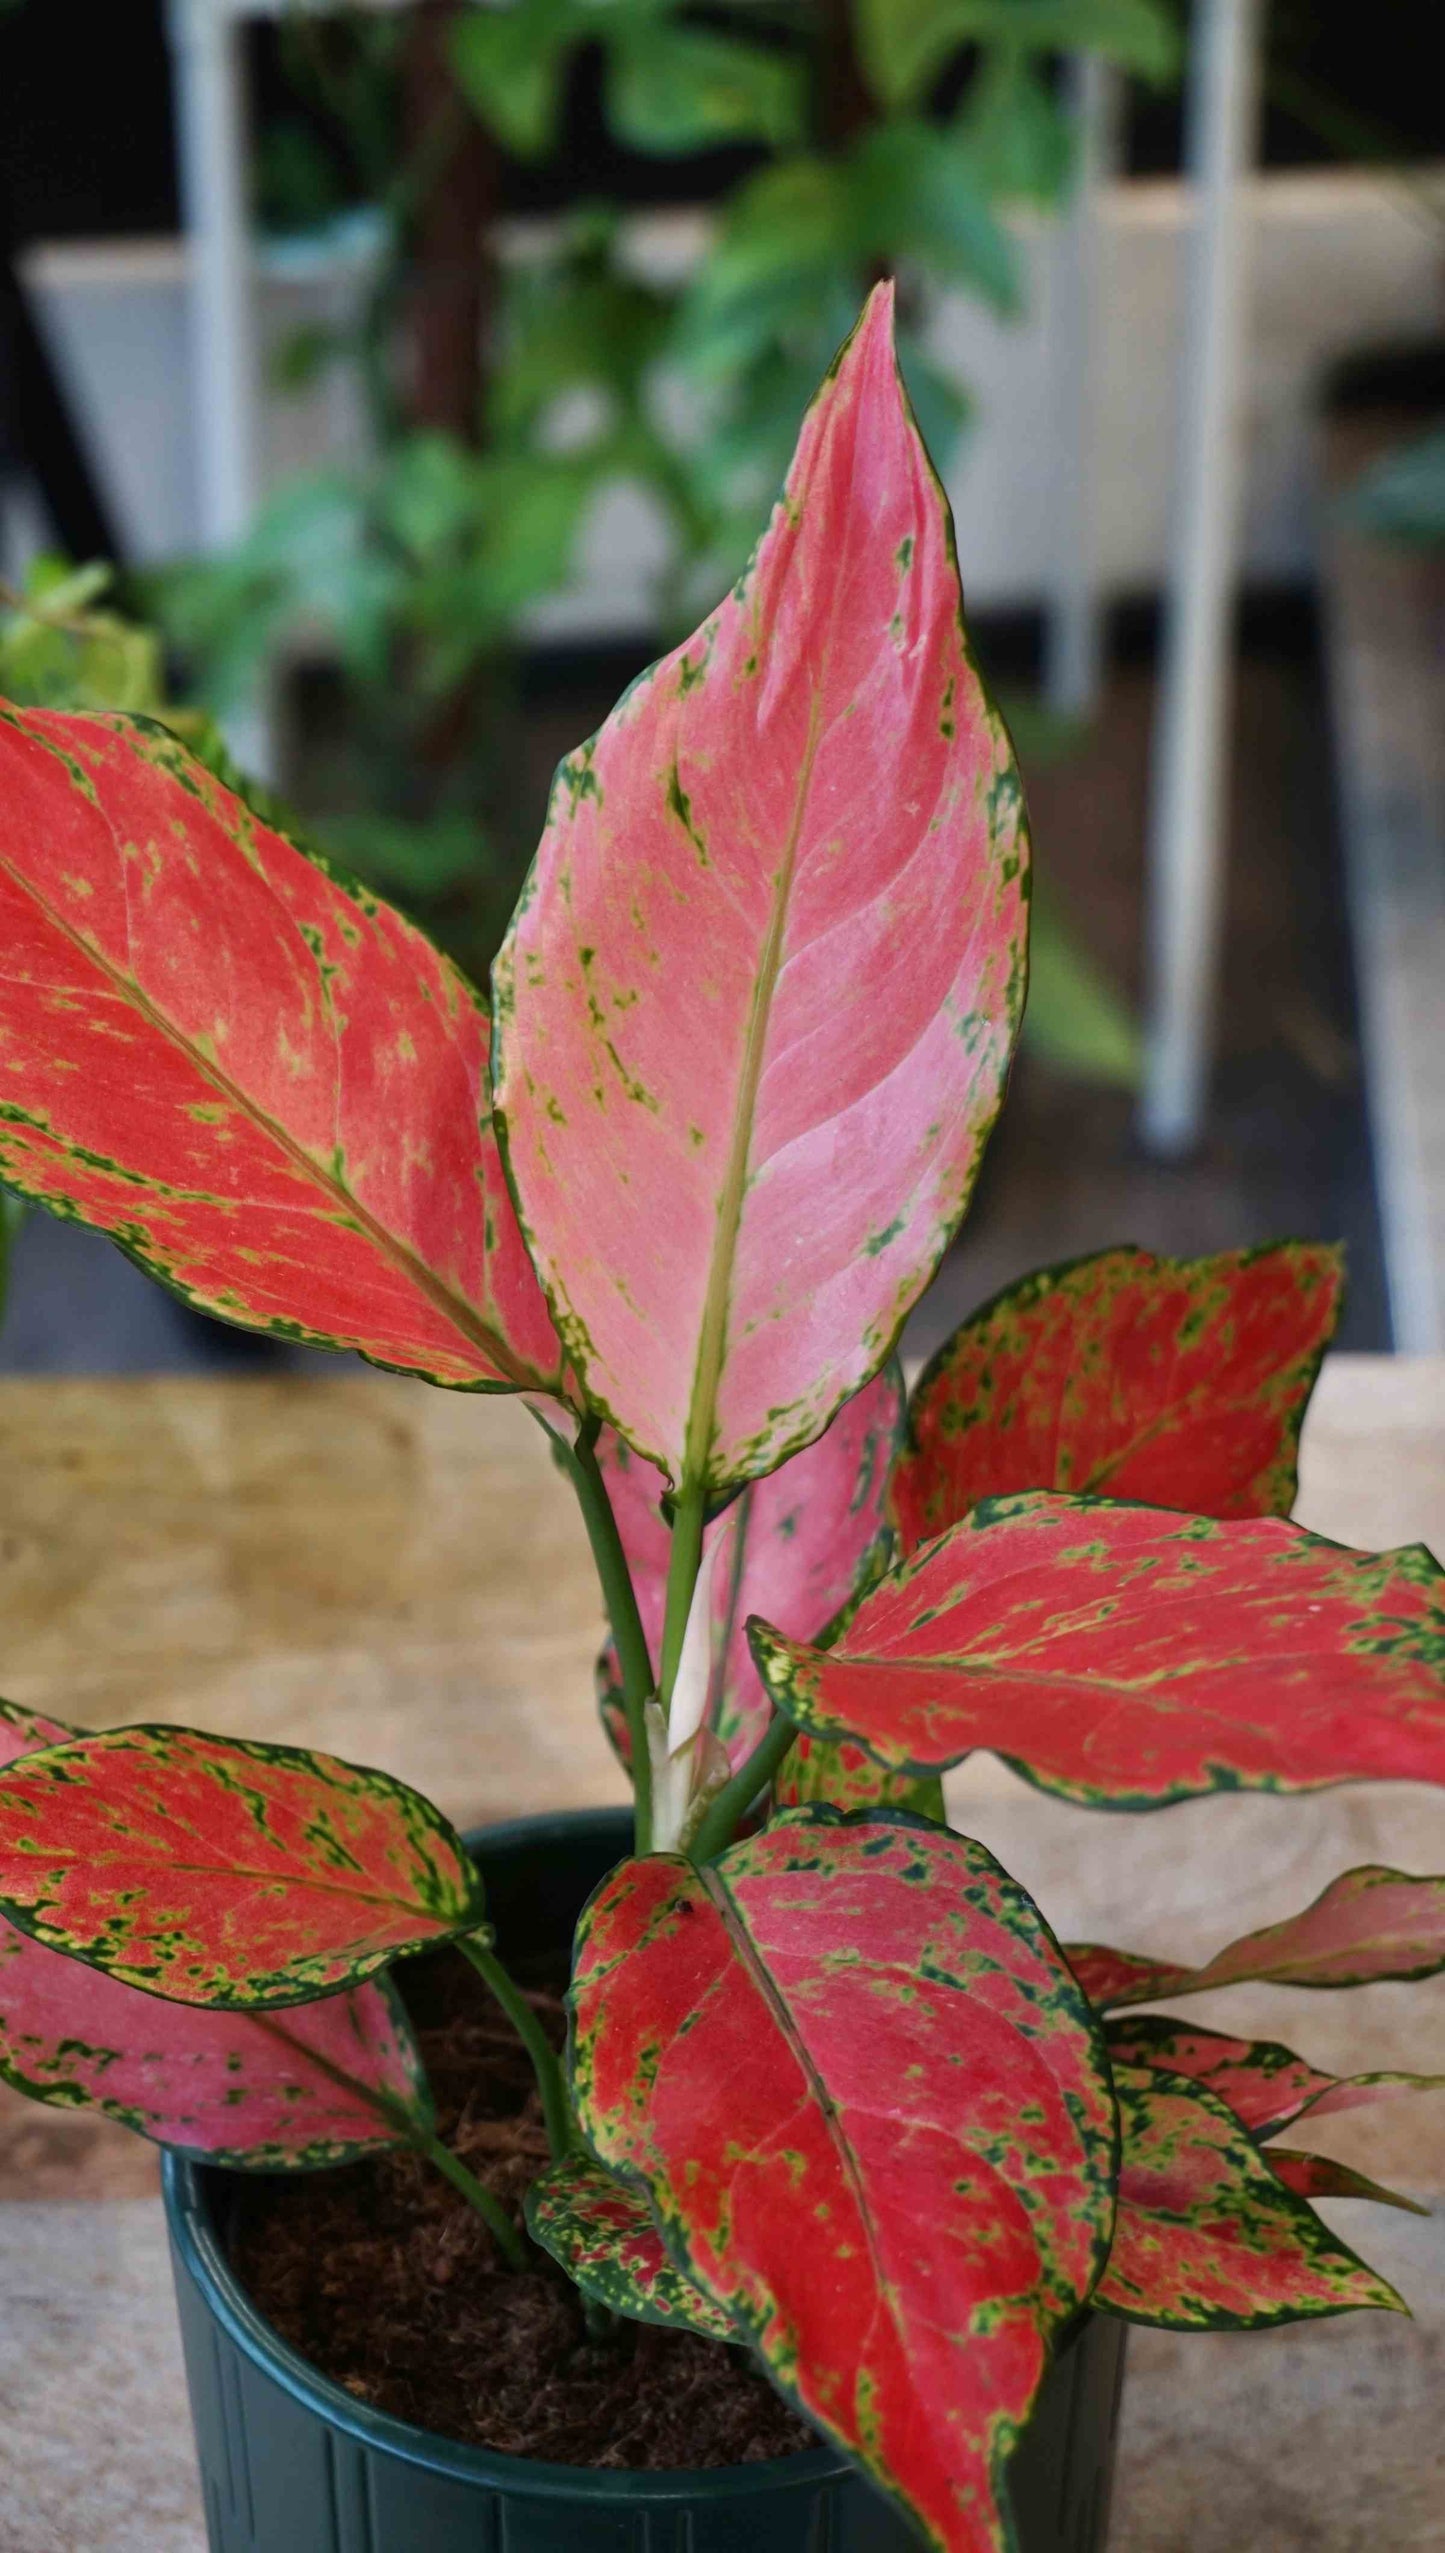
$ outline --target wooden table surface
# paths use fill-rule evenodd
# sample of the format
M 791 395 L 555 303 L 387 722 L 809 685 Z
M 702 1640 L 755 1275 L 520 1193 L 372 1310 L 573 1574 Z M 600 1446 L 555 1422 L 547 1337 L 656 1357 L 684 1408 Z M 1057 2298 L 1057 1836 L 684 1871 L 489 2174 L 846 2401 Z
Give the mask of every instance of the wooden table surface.
M 0 1382 L 0 1690 L 86 1727 L 151 1717 L 330 1748 L 403 1774 L 463 1822 L 623 1795 L 591 1705 L 591 1663 L 601 1623 L 585 1538 L 538 1430 L 518 1405 L 352 1372 L 333 1380 L 17 1378 Z M 1435 2226 L 1355 2207 L 1333 2220 L 1413 2295 L 1417 2322 L 1373 2315 L 1263 2336 L 1132 2336 L 1125 2449 L 1112 2543 L 1119 2553 L 1238 2553 L 1243 2544 L 1322 2549 L 1445 2546 L 1445 2466 L 1439 2405 L 1445 2366 L 1445 2247 Z M 148 2147 L 108 2126 L 0 2093 L 0 2484 L 0 2553 L 197 2553 L 202 2539 L 191 2490 Z M 1222 1798 L 1150 1818 L 1110 1818 L 1044 1800 L 985 1758 L 950 1781 L 953 1821 L 982 1836 L 1034 1891 L 1057 1929 L 1186 1954 L 1299 1905 L 1352 1861 L 1445 1869 L 1445 1819 L 1438 1794 L 1403 1784 L 1344 1790 L 1301 1801 Z M 1299 1516 L 1314 1528 L 1366 1548 L 1423 1539 L 1445 1554 L 1445 1359 L 1333 1358 L 1305 1429 Z M 1445 1979 L 1310 1998 L 1252 1989 L 1194 2010 L 1294 2041 L 1326 2065 L 1445 2067 Z M 1328 2121 L 1311 2140 L 1416 2193 L 1445 2192 L 1445 2094 Z

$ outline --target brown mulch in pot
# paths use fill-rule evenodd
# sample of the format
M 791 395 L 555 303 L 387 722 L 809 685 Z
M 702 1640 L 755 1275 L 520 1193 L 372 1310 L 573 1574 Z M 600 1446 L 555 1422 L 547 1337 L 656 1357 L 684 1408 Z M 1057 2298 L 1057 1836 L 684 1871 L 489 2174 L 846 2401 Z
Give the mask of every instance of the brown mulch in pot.
M 234 2268 L 259 2309 L 292 2347 L 362 2402 L 422 2428 L 509 2454 L 596 2469 L 712 2468 L 776 2457 L 816 2443 L 813 2433 L 785 2407 L 745 2352 L 699 2336 L 618 2320 L 600 2337 L 589 2333 L 575 2288 L 529 2241 L 526 2272 L 508 2270 L 481 2219 L 431 2166 L 398 2149 L 344 2169 L 287 2178 L 238 2178 L 228 2237 Z M 520 2221 L 523 2193 L 549 2157 L 528 2061 L 479 1980 L 455 1953 L 401 1972 L 436 2101 L 439 2135 Z M 540 1986 L 530 1998 L 560 2045 L 563 2024 L 559 1995 Z

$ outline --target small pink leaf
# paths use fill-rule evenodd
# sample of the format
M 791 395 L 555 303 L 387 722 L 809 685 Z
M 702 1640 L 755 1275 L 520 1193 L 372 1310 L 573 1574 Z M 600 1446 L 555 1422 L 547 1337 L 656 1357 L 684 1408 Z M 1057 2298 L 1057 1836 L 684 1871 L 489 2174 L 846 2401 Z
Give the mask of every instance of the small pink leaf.
M 1278 1519 L 1189 1520 L 1158 1509 L 1046 1495 L 991 1501 L 882 1579 L 833 1646 L 819 1651 L 757 1622 L 749 1630 L 763 1679 L 781 1710 L 815 1735 L 856 1738 L 888 1769 L 942 1771 L 978 1747 L 995 1750 L 1045 1789 L 1082 1802 L 1149 1807 L 1227 1786 L 1295 1790 L 1366 1777 L 1445 1781 L 1445 1627 L 1439 1565 L 1420 1547 L 1380 1555 L 1351 1553 Z
M 0 1768 L 32 1752 L 67 1742 L 79 1734 L 73 1726 L 46 1717 L 0 1698 Z
M 712 1575 L 713 1677 L 708 1717 L 735 1768 L 757 1743 L 771 1715 L 746 1639 L 745 1622 L 756 1611 L 807 1637 L 820 1632 L 851 1594 L 861 1565 L 879 1533 L 888 1471 L 902 1417 L 902 1379 L 892 1364 L 847 1404 L 823 1436 L 767 1478 L 747 1487 L 708 1531 L 706 1548 L 717 1553 Z M 671 1544 L 661 1505 L 666 1486 L 661 1474 L 608 1429 L 598 1445 L 652 1655 L 659 1652 Z M 604 1707 L 615 1741 L 626 1736 L 613 1697 L 619 1675 L 610 1648 L 601 1661 Z
M 1115 2068 L 1122 2134 L 1117 2217 L 1109 2261 L 1094 2293 L 1093 2303 L 1133 2320 L 1178 2329 L 1258 2327 L 1361 2307 L 1405 2309 L 1395 2291 L 1334 2238 L 1303 2200 L 1287 2188 L 1226 2106 L 1202 2086 L 1158 2070 Z
M 244 2168 L 275 2170 L 329 2164 L 402 2137 L 401 2112 L 427 2127 L 430 2113 L 421 2065 L 404 2012 L 387 1982 L 375 1982 L 272 2017 L 171 2004 L 34 1941 L 0 1918 L 0 2076 L 25 2095 L 54 2106 L 94 2108 L 157 2142 Z
M 1295 1498 L 1298 1433 L 1320 1361 L 1337 1320 L 1343 1280 L 1341 1253 L 1324 1246 L 1290 1243 L 1185 1262 L 1122 1247 L 1030 1276 L 998 1296 L 963 1324 L 929 1364 L 912 1395 L 908 1440 L 895 1472 L 891 1504 L 907 1550 L 958 1522 L 984 1497 L 1034 1489 L 1108 1496 L 1218 1517 L 1288 1513 Z
M 1430 1976 L 1445 1966 L 1445 1876 L 1415 1877 L 1384 1866 L 1366 1865 L 1341 1875 L 1303 1913 L 1241 1937 L 1202 1966 L 1190 1967 L 1091 1944 L 1068 1946 L 1069 1963 L 1098 2009 L 1158 2001 L 1238 1983 L 1260 1981 L 1317 1989 Z
M 1111 2024 L 1106 2035 L 1112 2063 L 1155 2067 L 1205 2084 L 1257 2139 L 1266 2139 L 1306 2113 L 1315 2118 L 1414 2091 L 1445 2088 L 1445 2076 L 1387 2071 L 1342 2078 L 1315 2068 L 1279 2043 L 1246 2041 L 1156 2016 L 1134 2016 Z
M 730 2317 L 679 2270 L 669 2256 L 644 2193 L 634 2185 L 625 2184 L 585 2157 L 571 2156 L 543 2174 L 526 2195 L 526 2221 L 533 2238 L 555 2258 L 586 2296 L 623 2317 L 691 2330 L 726 2342 L 740 2337 Z
M 1429 2217 L 1431 2209 L 1376 2182 L 1347 2165 L 1329 2157 L 1271 2147 L 1267 2158 L 1273 2171 L 1285 2187 L 1305 2199 L 1350 2197 L 1366 2199 L 1423 2217 Z
M 0 1175 L 37 1201 L 96 1226 L 202 1310 L 247 1327 L 359 1351 L 376 1362 L 464 1388 L 562 1389 L 562 1354 L 516 1223 L 488 1113 L 488 1021 L 473 989 L 419 931 L 374 895 L 346 884 L 259 819 L 157 726 L 120 717 L 13 711 L 0 704 L 0 922 L 7 960 L 0 986 Z
M 624 1863 L 593 1897 L 579 1929 L 573 1991 L 573 2078 L 583 2130 L 607 2167 L 646 2187 L 672 2255 L 750 2338 L 779 2387 L 915 2518 L 928 2542 L 946 2553 L 993 2553 L 1010 2539 L 1000 2504 L 1003 2466 L 1047 2367 L 1049 2338 L 1086 2298 L 1108 2243 L 1116 2129 L 1103 2052 L 1087 2011 L 1036 1908 L 978 1844 L 890 1811 L 849 1820 L 815 1808 L 787 1812 L 704 1868 L 664 1854 Z
M 569 1352 L 598 1408 L 673 1481 L 720 1490 L 769 1472 L 813 1438 L 883 1362 L 964 1211 L 1002 1092 L 1023 994 L 1026 842 L 1020 788 L 1005 730 L 985 699 L 966 647 L 948 509 L 901 391 L 892 346 L 891 291 L 880 287 L 809 411 L 783 497 L 745 578 L 708 622 L 632 688 L 596 737 L 562 765 L 534 872 L 496 967 L 497 1106 L 526 1233 Z

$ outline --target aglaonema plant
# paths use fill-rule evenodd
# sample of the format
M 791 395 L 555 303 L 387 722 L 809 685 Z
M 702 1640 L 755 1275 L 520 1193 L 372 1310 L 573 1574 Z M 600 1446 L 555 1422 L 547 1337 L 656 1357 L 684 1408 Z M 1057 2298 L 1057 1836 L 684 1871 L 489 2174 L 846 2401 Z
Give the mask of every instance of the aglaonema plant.
M 1244 1979 L 1339 1985 L 1445 1967 L 1445 1878 L 1354 1870 L 1309 1908 L 1189 1969 L 1143 1951 L 1061 1946 L 1022 1887 L 941 1816 L 940 1772 L 982 1746 L 1069 1800 L 1141 1810 L 1211 1790 L 1298 1790 L 1366 1775 L 1445 1780 L 1445 1612 L 1429 1555 L 1349 1553 L 1289 1524 L 1301 1417 L 1339 1306 L 1338 1255 L 1296 1242 L 1189 1263 L 1122 1248 L 1029 1278 L 966 1321 L 906 1398 L 892 1351 L 962 1216 L 1002 1094 L 1026 985 L 1027 839 L 1017 770 L 967 649 L 948 511 L 899 387 L 881 288 L 810 409 L 784 494 L 745 578 L 559 771 L 542 846 L 495 972 L 494 1013 L 405 919 L 301 853 L 144 721 L 14 711 L 0 725 L 0 892 L 9 954 L 0 999 L 0 1169 L 29 1198 L 92 1223 L 204 1310 L 463 1390 L 526 1395 L 579 1495 L 611 1623 L 598 1675 L 605 1720 L 635 1785 L 636 1843 L 579 1923 L 563 2059 L 497 1959 L 480 1880 L 448 1821 L 399 1781 L 330 1757 L 155 1725 L 84 1735 L 11 1709 L 0 1728 L 0 2068 L 40 2100 L 95 2104 L 156 2139 L 245 2168 L 288 2171 L 404 2140 L 449 2173 L 514 2260 L 530 2235 L 598 2307 L 748 2345 L 785 2395 L 947 2553 L 1011 2543 L 1005 2466 L 1055 2351 L 1088 2307 L 1170 2327 L 1259 2325 L 1400 2300 L 1315 2214 L 1312 2196 L 1392 2196 L 1292 2142 L 1313 2117 L 1429 2078 L 1327 2075 L 1290 2052 L 1134 2009 Z M 554 2155 L 517 2224 L 441 2145 L 392 1969 L 448 1941 L 470 1958 L 521 2029 L 536 2065 Z

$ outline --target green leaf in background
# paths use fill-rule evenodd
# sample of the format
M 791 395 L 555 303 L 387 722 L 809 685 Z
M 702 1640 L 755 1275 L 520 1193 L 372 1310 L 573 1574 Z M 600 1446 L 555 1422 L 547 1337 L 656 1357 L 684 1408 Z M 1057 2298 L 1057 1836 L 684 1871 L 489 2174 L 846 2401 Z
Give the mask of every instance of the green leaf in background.
M 1180 45 L 1174 20 L 1158 0 L 857 0 L 857 33 L 866 73 L 876 96 L 888 107 L 915 103 L 942 70 L 949 56 L 964 45 L 1000 46 L 1021 53 L 1095 52 L 1148 79 L 1164 80 L 1176 69 Z
M 647 17 L 613 37 L 606 95 L 609 120 L 618 138 L 635 150 L 673 156 L 733 143 L 762 142 L 780 149 L 801 141 L 804 134 L 804 69 L 799 58 L 708 28 Z
M 1357 526 L 1388 539 L 1430 547 L 1445 545 L 1445 426 L 1389 454 L 1368 471 L 1346 501 L 1346 516 Z
M 983 59 L 952 129 L 982 194 L 1007 202 L 1029 202 L 1051 208 L 1065 196 L 1073 179 L 1076 124 L 1067 106 L 1033 64 L 1015 52 L 1001 48 Z
M 450 34 L 451 67 L 459 85 L 478 115 L 507 149 L 522 159 L 539 159 L 555 147 L 568 53 L 590 31 L 589 12 L 568 0 L 510 0 L 509 6 L 476 5 L 458 19 Z
M 727 208 L 711 251 L 687 292 L 678 333 L 679 351 L 703 379 L 727 381 L 741 368 L 771 353 L 777 341 L 794 345 L 801 334 L 810 338 L 836 310 L 850 311 L 836 337 L 846 334 L 857 304 L 850 291 L 848 269 L 853 230 L 848 176 L 843 167 L 814 153 L 799 153 L 760 172 L 741 187 Z
M 1084 946 L 1073 935 L 1048 897 L 1040 899 L 1036 891 L 1030 936 L 1030 981 L 1022 1037 L 1029 1051 L 1058 1070 L 1085 1081 L 1128 1090 L 1137 1089 L 1142 1069 L 1142 1040 L 1132 1014 Z
M 559 255 L 520 264 L 506 274 L 501 354 L 491 391 L 490 423 L 501 442 L 523 446 L 545 428 L 557 401 L 577 389 L 601 394 L 609 425 L 642 415 L 649 372 L 663 351 L 673 317 L 672 296 L 623 269 L 616 256 L 615 224 L 601 217 L 577 223 Z
M 114 585 L 113 570 L 100 562 L 74 568 L 58 557 L 43 555 L 32 561 L 20 589 L 0 585 L 0 694 L 23 706 L 51 706 L 86 710 L 110 708 L 155 715 L 164 698 L 164 664 L 157 634 L 113 609 L 94 608 Z
M 1022 303 L 1018 252 L 992 208 L 966 151 L 953 136 L 919 120 L 897 117 L 871 130 L 860 141 L 847 168 L 849 246 L 863 262 L 917 261 L 939 280 L 968 286 L 1003 316 L 1016 315 Z

